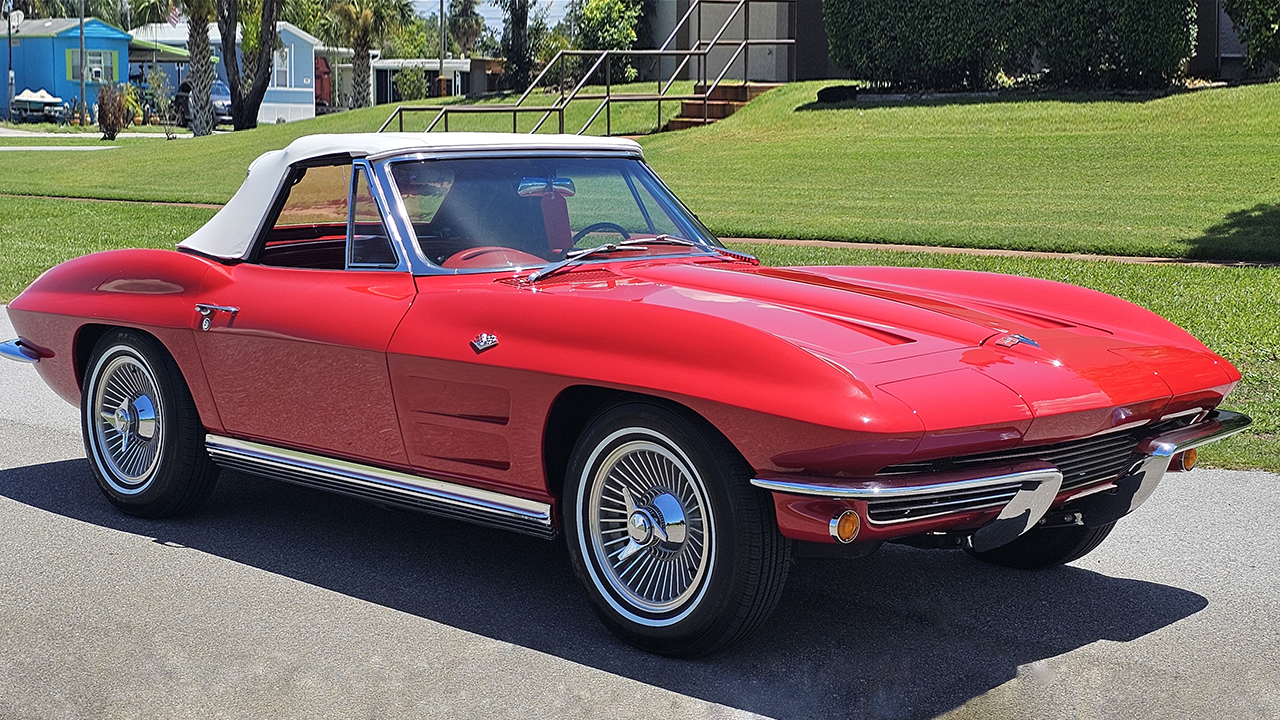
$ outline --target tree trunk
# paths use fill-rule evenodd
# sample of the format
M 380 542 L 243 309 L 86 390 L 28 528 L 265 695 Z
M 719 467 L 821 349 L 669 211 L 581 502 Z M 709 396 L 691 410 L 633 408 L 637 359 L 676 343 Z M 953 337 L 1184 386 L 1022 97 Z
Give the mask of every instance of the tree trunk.
M 190 127 L 195 137 L 210 135 L 214 129 L 215 121 L 210 95 L 211 87 L 216 77 L 211 58 L 207 18 L 194 15 L 188 19 L 190 64 L 188 76 L 191 88 L 188 98 L 188 110 L 190 114 Z
M 528 45 L 528 22 L 529 0 L 512 0 L 509 16 L 510 44 L 509 56 L 507 60 L 510 65 L 511 90 L 521 90 L 526 89 L 530 82 L 531 60 Z
M 259 111 L 273 71 L 274 50 L 277 38 L 276 20 L 282 0 L 264 0 L 260 22 L 259 41 L 255 55 L 244 57 L 245 73 L 241 75 L 240 58 L 235 52 L 223 52 L 231 98 L 231 111 L 234 130 L 251 129 L 257 126 Z M 217 14 L 219 30 L 223 37 L 235 37 L 235 31 L 239 24 L 239 0 L 217 0 Z
M 352 73 L 352 94 L 350 105 L 352 109 L 372 106 L 370 89 L 370 47 L 367 39 L 357 39 L 353 44 Z

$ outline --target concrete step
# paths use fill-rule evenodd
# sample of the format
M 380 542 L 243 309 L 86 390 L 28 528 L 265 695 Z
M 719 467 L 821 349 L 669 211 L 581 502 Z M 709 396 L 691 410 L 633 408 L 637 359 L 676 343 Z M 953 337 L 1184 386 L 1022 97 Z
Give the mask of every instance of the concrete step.
M 721 119 L 729 116 L 746 105 L 746 102 L 710 100 L 706 103 L 705 116 L 709 119 Z M 704 103 L 700 100 L 682 100 L 679 117 L 702 118 L 704 114 Z
M 720 101 L 747 102 L 772 89 L 781 85 L 781 83 L 761 83 L 753 82 L 745 85 L 741 83 L 727 83 L 723 82 L 711 91 L 710 99 Z M 694 94 L 703 94 L 707 86 L 703 84 L 695 84 Z
M 717 119 L 709 119 L 704 121 L 702 118 L 674 117 L 669 120 L 664 130 L 671 131 L 684 130 L 707 125 L 714 123 Z

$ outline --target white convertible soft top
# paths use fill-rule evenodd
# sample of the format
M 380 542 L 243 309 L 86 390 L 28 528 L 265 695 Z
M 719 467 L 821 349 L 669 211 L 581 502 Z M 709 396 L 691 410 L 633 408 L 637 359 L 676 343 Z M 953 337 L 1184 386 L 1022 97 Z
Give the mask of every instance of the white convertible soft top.
M 344 154 L 356 157 L 374 157 L 418 151 L 424 152 L 490 150 L 606 151 L 640 153 L 640 145 L 627 139 L 565 135 L 458 133 L 394 133 L 320 134 L 299 138 L 283 149 L 265 153 L 251 163 L 246 180 L 227 204 L 202 227 L 181 243 L 179 247 L 214 257 L 234 260 L 246 258 L 257 233 L 292 165 L 309 159 Z

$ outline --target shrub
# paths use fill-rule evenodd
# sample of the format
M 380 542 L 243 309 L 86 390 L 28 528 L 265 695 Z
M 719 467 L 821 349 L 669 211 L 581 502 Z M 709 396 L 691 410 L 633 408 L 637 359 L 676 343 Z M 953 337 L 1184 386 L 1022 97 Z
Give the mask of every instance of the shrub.
M 424 72 L 421 68 L 402 68 L 394 73 L 393 80 L 394 86 L 402 101 L 410 101 L 422 99 L 427 97 L 427 85 Z
M 1112 25 L 1116 43 L 1115 69 L 1121 83 L 1132 86 L 1149 87 L 1162 87 L 1183 73 L 1185 61 L 1193 54 L 1196 29 L 1196 0 L 1123 0 L 1116 3 L 1117 11 Z
M 158 65 L 153 65 L 146 75 L 146 79 L 154 111 L 164 125 L 166 139 L 173 139 L 173 134 L 171 128 L 172 116 L 171 112 L 172 108 L 173 97 L 168 76 Z
M 1260 70 L 1269 63 L 1280 65 L 1280 4 L 1274 0 L 1224 0 L 1222 5 L 1243 41 L 1247 44 L 1247 62 L 1250 69 Z
M 103 140 L 115 140 L 118 134 L 132 117 L 130 114 L 126 119 L 127 110 L 125 94 L 122 86 L 106 81 L 99 86 L 97 98 L 97 116 L 99 129 L 103 134 Z
M 1196 0 L 823 0 L 832 59 L 859 79 L 913 88 L 945 89 L 991 87 L 999 73 L 1014 77 L 1044 66 L 1053 82 L 1077 87 L 1111 83 L 1146 86 L 1165 84 L 1178 75 L 1193 46 Z
M 824 0 L 824 13 L 833 61 L 854 73 L 854 77 L 901 86 L 929 88 L 981 87 L 989 85 L 1000 67 L 1000 54 L 1006 38 L 1000 36 L 1008 24 L 1004 18 L 1006 7 L 1013 4 L 1005 0 Z
M 1059 0 L 1040 4 L 1038 22 L 1038 53 L 1052 82 L 1074 87 L 1088 87 L 1107 84 L 1144 87 L 1161 87 L 1181 73 L 1183 64 L 1194 50 L 1195 0 Z

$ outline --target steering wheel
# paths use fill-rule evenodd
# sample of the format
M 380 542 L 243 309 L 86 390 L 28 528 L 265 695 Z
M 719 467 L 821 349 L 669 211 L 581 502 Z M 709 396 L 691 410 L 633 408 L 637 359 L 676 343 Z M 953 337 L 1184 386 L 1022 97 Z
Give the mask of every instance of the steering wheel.
M 597 222 L 586 227 L 573 235 L 572 239 L 575 245 L 579 241 L 586 235 L 599 230 L 611 230 L 620 234 L 624 240 L 630 238 L 629 232 L 619 225 L 611 222 Z
M 498 246 L 481 246 L 465 249 L 453 254 L 441 263 L 441 267 L 453 269 L 462 268 L 497 268 L 546 263 L 545 259 L 513 248 Z

